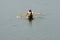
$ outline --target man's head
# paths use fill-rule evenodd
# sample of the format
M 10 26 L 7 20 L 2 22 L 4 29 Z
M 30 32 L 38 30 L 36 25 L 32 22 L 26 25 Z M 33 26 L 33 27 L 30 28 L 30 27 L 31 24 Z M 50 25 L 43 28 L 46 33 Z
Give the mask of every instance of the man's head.
M 32 12 L 31 8 L 27 11 Z
M 30 12 L 32 12 L 31 8 L 29 11 Z
M 32 10 L 30 9 L 28 9 L 28 14 L 32 14 Z

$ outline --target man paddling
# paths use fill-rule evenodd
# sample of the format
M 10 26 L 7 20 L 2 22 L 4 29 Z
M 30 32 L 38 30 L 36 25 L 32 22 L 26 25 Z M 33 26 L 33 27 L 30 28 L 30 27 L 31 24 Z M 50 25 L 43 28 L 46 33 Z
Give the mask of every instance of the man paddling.
M 29 9 L 27 15 L 28 19 L 31 20 L 33 19 L 32 11 L 33 10 Z

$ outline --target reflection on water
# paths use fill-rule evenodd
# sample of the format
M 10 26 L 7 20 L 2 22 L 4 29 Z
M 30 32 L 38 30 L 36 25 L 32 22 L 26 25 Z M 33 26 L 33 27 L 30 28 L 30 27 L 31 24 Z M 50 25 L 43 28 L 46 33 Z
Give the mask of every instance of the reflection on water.
M 28 19 L 28 21 L 27 21 L 30 27 L 32 27 L 32 26 L 37 24 L 43 19 L 45 18 L 41 16 L 36 16 L 38 17 L 34 17 L 33 19 Z M 34 25 L 34 23 L 35 23 L 35 24 Z
M 32 22 L 33 19 L 28 19 L 29 22 Z
M 32 23 L 33 19 L 28 19 L 29 25 L 31 27 L 32 27 Z

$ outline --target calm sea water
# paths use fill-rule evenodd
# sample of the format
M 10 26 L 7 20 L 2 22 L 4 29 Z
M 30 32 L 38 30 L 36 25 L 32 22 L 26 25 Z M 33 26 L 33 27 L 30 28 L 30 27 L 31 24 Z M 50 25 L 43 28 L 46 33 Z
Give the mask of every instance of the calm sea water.
M 0 0 L 0 40 L 60 40 L 60 0 Z M 28 8 L 30 8 L 35 12 L 41 13 L 42 15 L 38 17 L 34 17 L 36 18 L 31 22 L 30 22 L 24 18 L 20 19 L 17 19 L 16 16 L 21 13 L 27 13 Z

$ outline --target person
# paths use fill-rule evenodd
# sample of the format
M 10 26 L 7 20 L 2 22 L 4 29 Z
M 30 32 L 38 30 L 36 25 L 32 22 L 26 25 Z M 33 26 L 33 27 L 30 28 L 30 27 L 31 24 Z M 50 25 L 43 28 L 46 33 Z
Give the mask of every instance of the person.
M 33 19 L 32 11 L 33 10 L 29 9 L 27 15 L 29 20 Z

